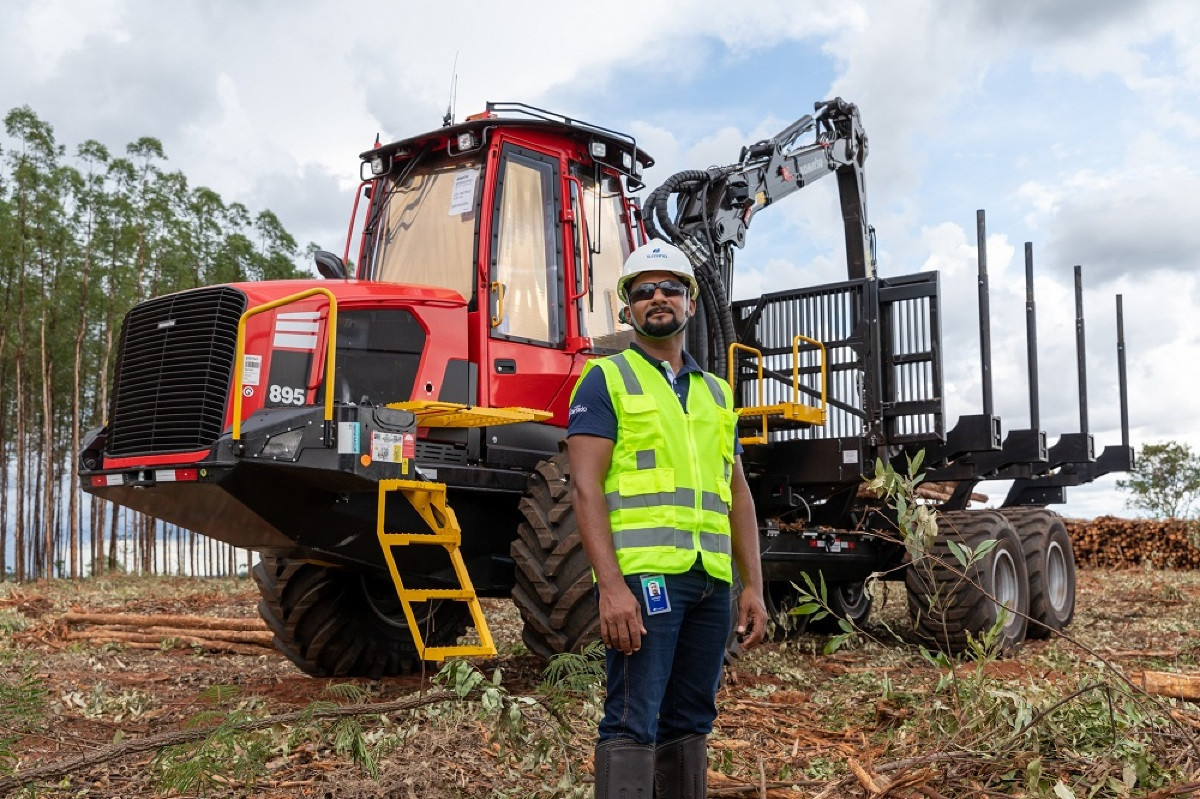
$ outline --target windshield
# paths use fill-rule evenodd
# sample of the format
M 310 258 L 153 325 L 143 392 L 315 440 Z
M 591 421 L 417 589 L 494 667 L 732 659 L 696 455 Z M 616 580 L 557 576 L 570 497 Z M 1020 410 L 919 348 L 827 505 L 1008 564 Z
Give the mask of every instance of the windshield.
M 417 165 L 412 171 L 389 183 L 388 193 L 380 210 L 380 227 L 376 233 L 375 261 L 372 277 L 377 281 L 411 283 L 452 289 L 468 300 L 473 296 L 474 276 L 474 240 L 481 170 L 478 161 L 469 160 Z

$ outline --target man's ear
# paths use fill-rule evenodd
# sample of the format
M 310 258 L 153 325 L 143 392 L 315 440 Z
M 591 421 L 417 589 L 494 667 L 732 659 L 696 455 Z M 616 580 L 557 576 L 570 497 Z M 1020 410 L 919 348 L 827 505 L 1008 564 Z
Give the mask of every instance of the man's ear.
M 629 310 L 628 306 L 624 306 L 619 310 L 618 317 L 618 321 L 623 324 L 630 324 L 630 317 Z

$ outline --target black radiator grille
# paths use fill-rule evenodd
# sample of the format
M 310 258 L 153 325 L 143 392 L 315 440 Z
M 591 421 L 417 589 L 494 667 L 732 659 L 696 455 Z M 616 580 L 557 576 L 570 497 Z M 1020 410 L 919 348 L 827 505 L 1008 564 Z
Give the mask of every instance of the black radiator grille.
M 246 295 L 230 287 L 214 287 L 174 294 L 141 303 L 126 315 L 118 357 L 106 450 L 108 456 L 119 456 L 197 451 L 210 447 L 222 433 L 235 356 L 238 319 L 246 306 Z

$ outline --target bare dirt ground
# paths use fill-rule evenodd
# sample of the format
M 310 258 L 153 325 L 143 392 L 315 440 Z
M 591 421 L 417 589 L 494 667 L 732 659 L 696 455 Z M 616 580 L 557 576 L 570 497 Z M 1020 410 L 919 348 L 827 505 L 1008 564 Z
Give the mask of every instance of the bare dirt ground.
M 215 654 L 191 648 L 142 649 L 65 640 L 62 616 L 70 611 L 164 613 L 255 618 L 258 596 L 252 580 L 116 578 L 0 586 L 0 774 L 63 766 L 22 789 L 0 780 L 0 794 L 49 797 L 232 796 L 350 798 L 355 797 L 590 796 L 592 735 L 600 700 L 595 683 L 577 693 L 547 690 L 542 665 L 522 647 L 518 615 L 508 601 L 484 601 L 501 656 L 473 664 L 499 686 L 483 695 L 478 685 L 467 699 L 443 699 L 434 664 L 424 674 L 375 681 L 312 679 L 274 652 L 257 655 Z M 903 584 L 879 583 L 868 629 L 832 655 L 821 654 L 827 638 L 809 634 L 766 645 L 744 656 L 728 674 L 719 696 L 721 715 L 711 740 L 710 795 L 757 797 L 1179 796 L 1200 790 L 1200 705 L 1145 696 L 1122 680 L 1143 670 L 1200 673 L 1200 572 L 1087 570 L 1080 572 L 1078 611 L 1068 640 L 1030 641 L 1013 658 L 937 665 L 908 640 Z M 339 720 L 311 714 L 339 706 L 398 702 L 411 696 L 418 707 Z M 137 741 L 173 732 L 199 740 L 137 751 Z M 239 734 L 213 725 L 280 716 L 263 728 Z M 64 767 L 82 756 L 99 761 L 74 770 Z

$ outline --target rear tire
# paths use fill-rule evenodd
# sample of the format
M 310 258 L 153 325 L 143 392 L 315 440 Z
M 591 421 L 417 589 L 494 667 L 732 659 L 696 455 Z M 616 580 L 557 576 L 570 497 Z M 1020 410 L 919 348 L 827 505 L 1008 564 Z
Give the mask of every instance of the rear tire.
M 810 623 L 808 615 L 791 614 L 790 610 L 801 604 L 799 598 L 799 591 L 790 580 L 774 580 L 764 583 L 764 597 L 769 619 L 769 640 L 783 640 L 796 637 L 805 632 Z
M 906 582 L 909 609 L 918 635 L 949 654 L 967 650 L 969 638 L 978 638 L 993 627 L 1000 616 L 1001 604 L 1011 609 L 995 644 L 1003 654 L 1016 649 L 1025 638 L 1029 605 L 1029 579 L 1020 538 L 1003 515 L 992 511 L 958 511 L 938 514 L 938 536 L 926 558 L 907 567 Z M 983 542 L 995 539 L 999 542 L 991 551 L 964 570 L 952 554 L 949 543 L 968 546 L 975 552 Z M 959 576 L 955 571 L 963 571 L 968 579 Z
M 1030 587 L 1030 617 L 1038 623 L 1029 623 L 1027 638 L 1044 639 L 1066 628 L 1073 619 L 1075 608 L 1076 584 L 1076 570 L 1071 541 L 1062 519 L 1057 513 L 1041 508 L 1013 508 L 1000 511 L 1010 522 L 1020 537 L 1028 571 Z
M 546 660 L 557 654 L 578 651 L 600 637 L 599 607 L 595 599 L 590 565 L 583 547 L 570 497 L 568 460 L 564 452 L 540 463 L 530 475 L 528 488 L 519 506 L 525 520 L 518 526 L 517 537 L 511 545 L 511 554 L 515 563 L 515 583 L 512 596 L 524 622 L 522 640 L 531 652 Z
M 860 628 L 864 625 L 871 611 L 873 600 L 866 581 L 827 584 L 827 600 L 831 613 L 823 618 L 808 622 L 808 629 L 813 632 L 828 633 L 840 631 L 839 619 L 845 619 Z
M 416 647 L 391 579 L 344 569 L 282 558 L 264 557 L 252 570 L 262 597 L 257 609 L 274 634 L 274 645 L 300 669 L 313 676 L 377 678 L 412 673 L 420 663 Z M 470 617 L 465 602 L 435 601 L 413 605 L 427 647 L 451 645 L 464 633 Z

